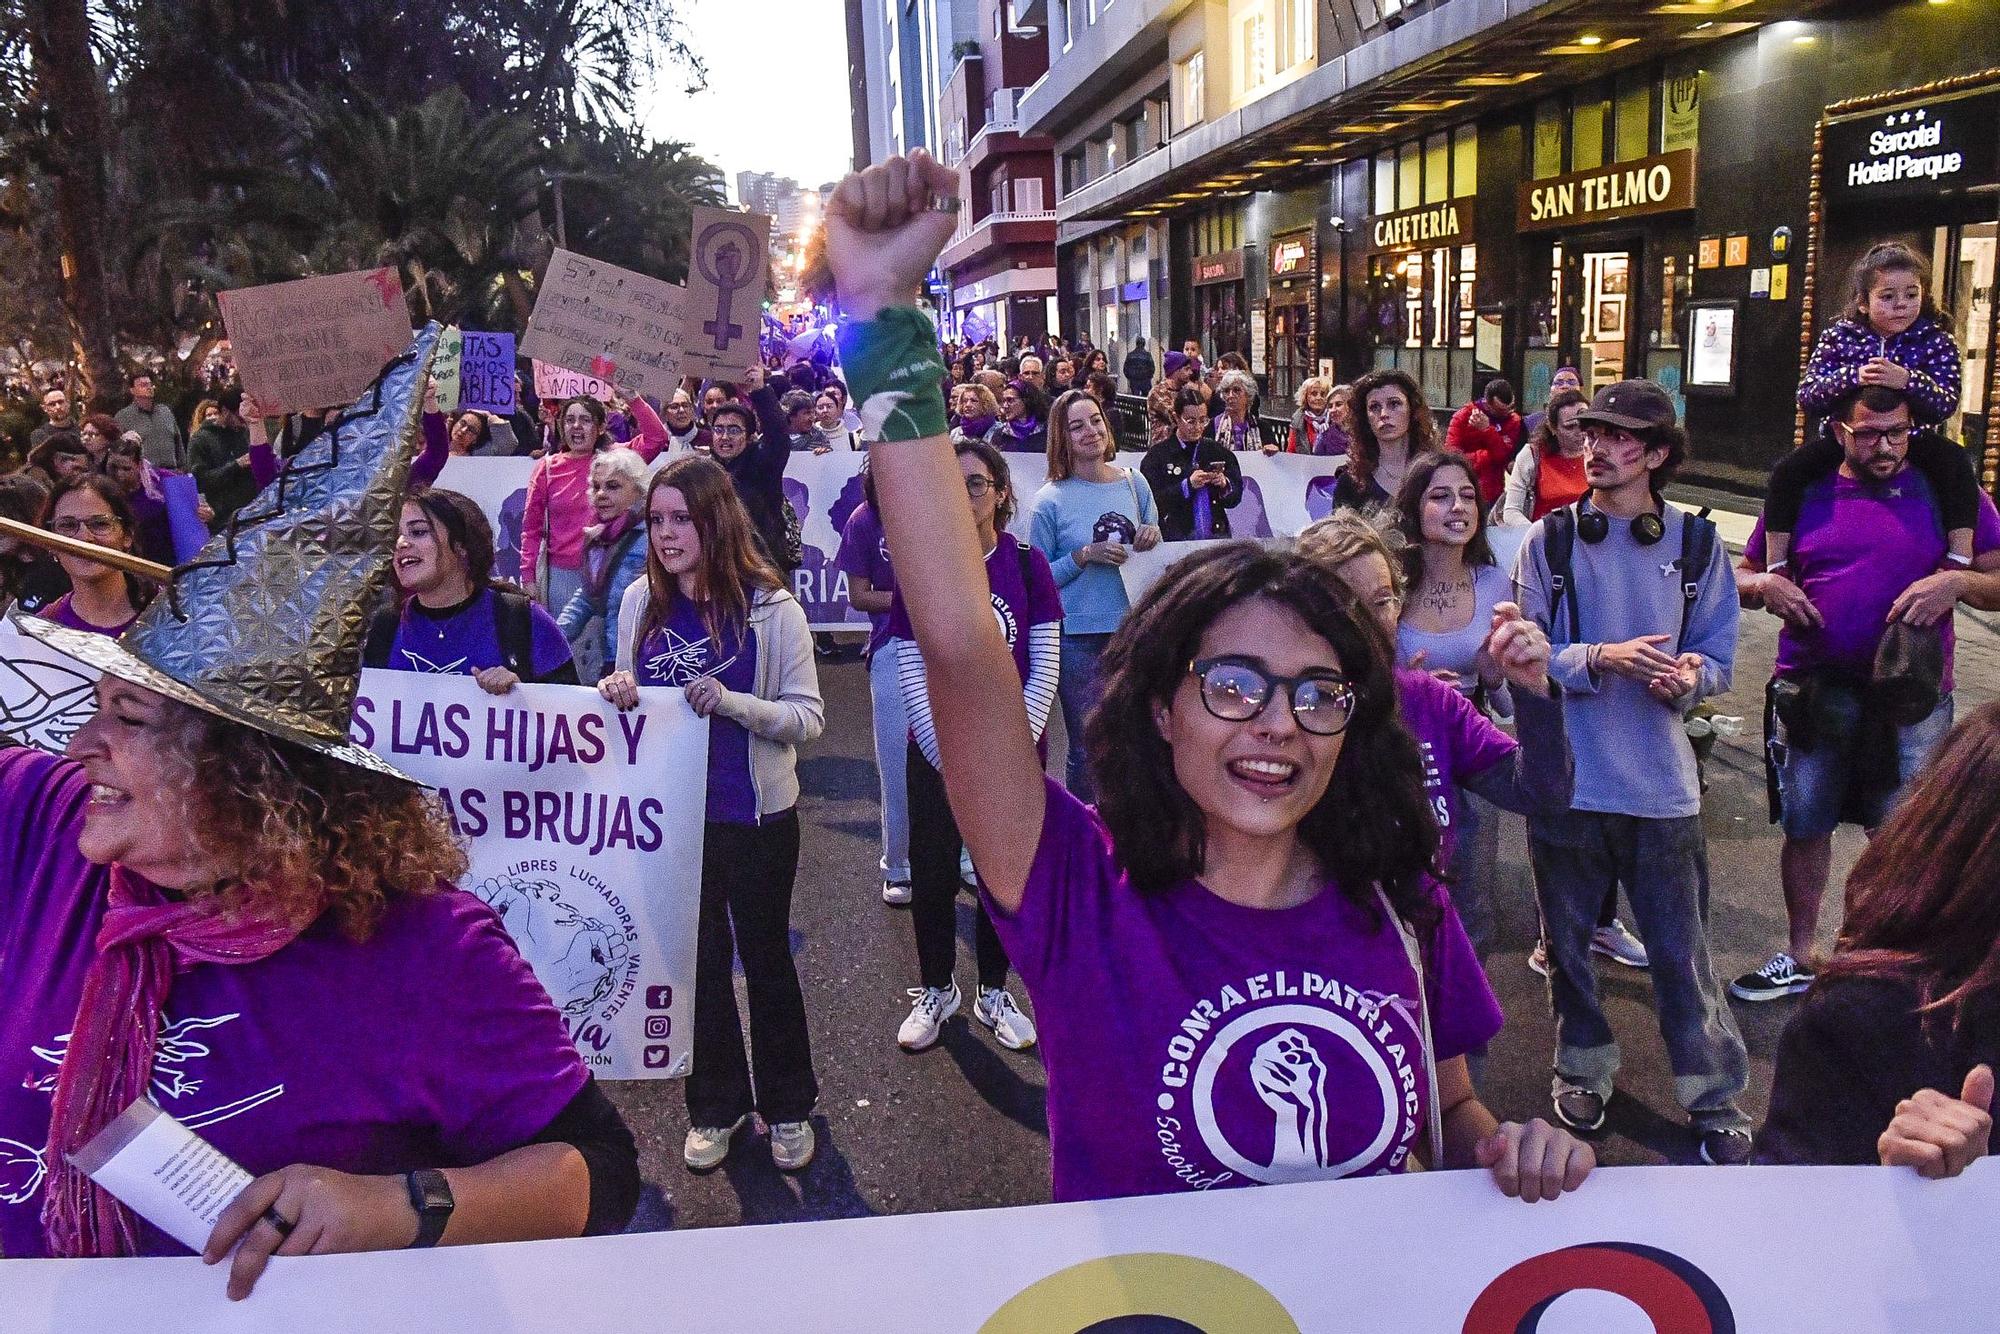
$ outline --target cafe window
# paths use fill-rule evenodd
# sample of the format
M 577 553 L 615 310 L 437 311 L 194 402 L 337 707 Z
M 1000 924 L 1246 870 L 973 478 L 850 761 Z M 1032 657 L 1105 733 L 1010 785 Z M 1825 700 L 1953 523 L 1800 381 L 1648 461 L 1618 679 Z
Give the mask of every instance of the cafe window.
M 1538 180 L 1561 176 L 1565 171 L 1564 142 L 1565 118 L 1560 100 L 1550 99 L 1537 104 L 1534 113 L 1532 144 L 1531 177 Z
M 1608 103 L 1600 96 L 1580 96 L 1574 105 L 1571 117 L 1571 152 L 1569 168 L 1572 172 L 1591 170 L 1604 165 L 1604 140 Z
M 1451 197 L 1456 198 L 1470 197 L 1477 190 L 1477 128 L 1471 124 L 1457 127 L 1453 136 Z
M 1402 209 L 1417 207 L 1421 201 L 1421 181 L 1422 161 L 1419 146 L 1414 140 L 1401 146 L 1398 158 L 1397 208 Z
M 1376 155 L 1372 162 L 1372 211 L 1378 216 L 1473 195 L 1477 188 L 1477 127 L 1466 125 L 1433 135 L 1421 142 L 1411 141 Z
M 1396 197 L 1396 162 L 1391 154 L 1382 154 L 1375 157 L 1373 164 L 1373 212 L 1378 215 L 1395 212 L 1397 208 Z
M 1471 348 L 1473 341 L 1472 291 L 1476 278 L 1476 248 L 1469 245 L 1375 256 L 1370 263 L 1370 299 L 1372 335 L 1378 346 L 1412 349 L 1435 348 Z
M 1630 161 L 1646 156 L 1652 149 L 1652 113 L 1654 84 L 1645 71 L 1632 71 L 1621 78 L 1615 106 L 1614 161 Z
M 1427 137 L 1424 146 L 1424 170 L 1425 176 L 1421 203 L 1428 205 L 1444 202 L 1448 195 L 1450 163 L 1450 140 L 1447 134 L 1439 133 Z

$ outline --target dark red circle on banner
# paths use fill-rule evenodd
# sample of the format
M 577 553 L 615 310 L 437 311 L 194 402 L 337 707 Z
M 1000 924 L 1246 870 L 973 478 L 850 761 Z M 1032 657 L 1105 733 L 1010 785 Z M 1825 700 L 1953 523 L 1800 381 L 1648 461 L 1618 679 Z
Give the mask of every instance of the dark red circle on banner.
M 1570 1247 L 1526 1259 L 1496 1277 L 1475 1301 L 1463 1325 L 1463 1334 L 1535 1334 L 1542 1316 L 1557 1299 L 1573 1291 L 1606 1291 L 1631 1301 L 1649 1318 L 1658 1334 L 1736 1334 L 1733 1312 L 1719 1287 L 1698 1267 L 1671 1252 L 1632 1243 L 1604 1242 Z

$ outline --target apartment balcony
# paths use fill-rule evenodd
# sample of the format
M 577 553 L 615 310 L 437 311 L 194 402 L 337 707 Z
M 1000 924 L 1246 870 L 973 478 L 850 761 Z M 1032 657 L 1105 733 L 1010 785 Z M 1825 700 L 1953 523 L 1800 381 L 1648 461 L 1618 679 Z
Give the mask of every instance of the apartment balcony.
M 962 219 L 958 230 L 938 258 L 937 265 L 940 271 L 948 272 L 1000 249 L 1011 247 L 1047 247 L 1052 252 L 1056 236 L 1056 212 L 1052 207 L 1026 208 L 1016 205 L 1004 210 L 993 211 L 976 220 Z
M 995 91 L 986 108 L 984 121 L 972 135 L 955 164 L 969 176 L 978 172 L 997 157 L 1023 152 L 1053 154 L 1053 141 L 1044 136 L 1024 134 L 1019 114 L 1019 102 L 1026 90 L 1017 88 L 1002 88 Z

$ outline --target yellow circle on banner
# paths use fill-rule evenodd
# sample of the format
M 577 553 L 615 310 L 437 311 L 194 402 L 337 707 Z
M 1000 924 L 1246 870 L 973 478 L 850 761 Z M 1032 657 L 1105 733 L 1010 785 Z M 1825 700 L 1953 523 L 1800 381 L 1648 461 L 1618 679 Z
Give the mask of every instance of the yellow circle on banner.
M 1138 1253 L 1090 1260 L 1046 1277 L 1011 1299 L 980 1327 L 979 1334 L 1081 1334 L 1101 1328 L 1107 1334 L 1300 1334 L 1298 1325 L 1270 1293 L 1243 1273 L 1209 1260 L 1167 1253 Z

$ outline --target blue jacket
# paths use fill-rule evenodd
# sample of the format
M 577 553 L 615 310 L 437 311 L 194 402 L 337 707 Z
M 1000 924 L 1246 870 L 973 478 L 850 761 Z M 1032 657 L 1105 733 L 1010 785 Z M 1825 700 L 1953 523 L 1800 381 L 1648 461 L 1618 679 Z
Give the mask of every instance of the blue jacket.
M 608 670 L 615 657 L 622 596 L 629 585 L 644 578 L 647 548 L 647 537 L 643 522 L 638 522 L 635 540 L 629 544 L 607 583 L 605 599 L 602 603 L 593 603 L 587 588 L 580 588 L 561 612 L 558 622 L 565 638 L 574 641 L 595 614 L 604 616 L 603 662 Z

